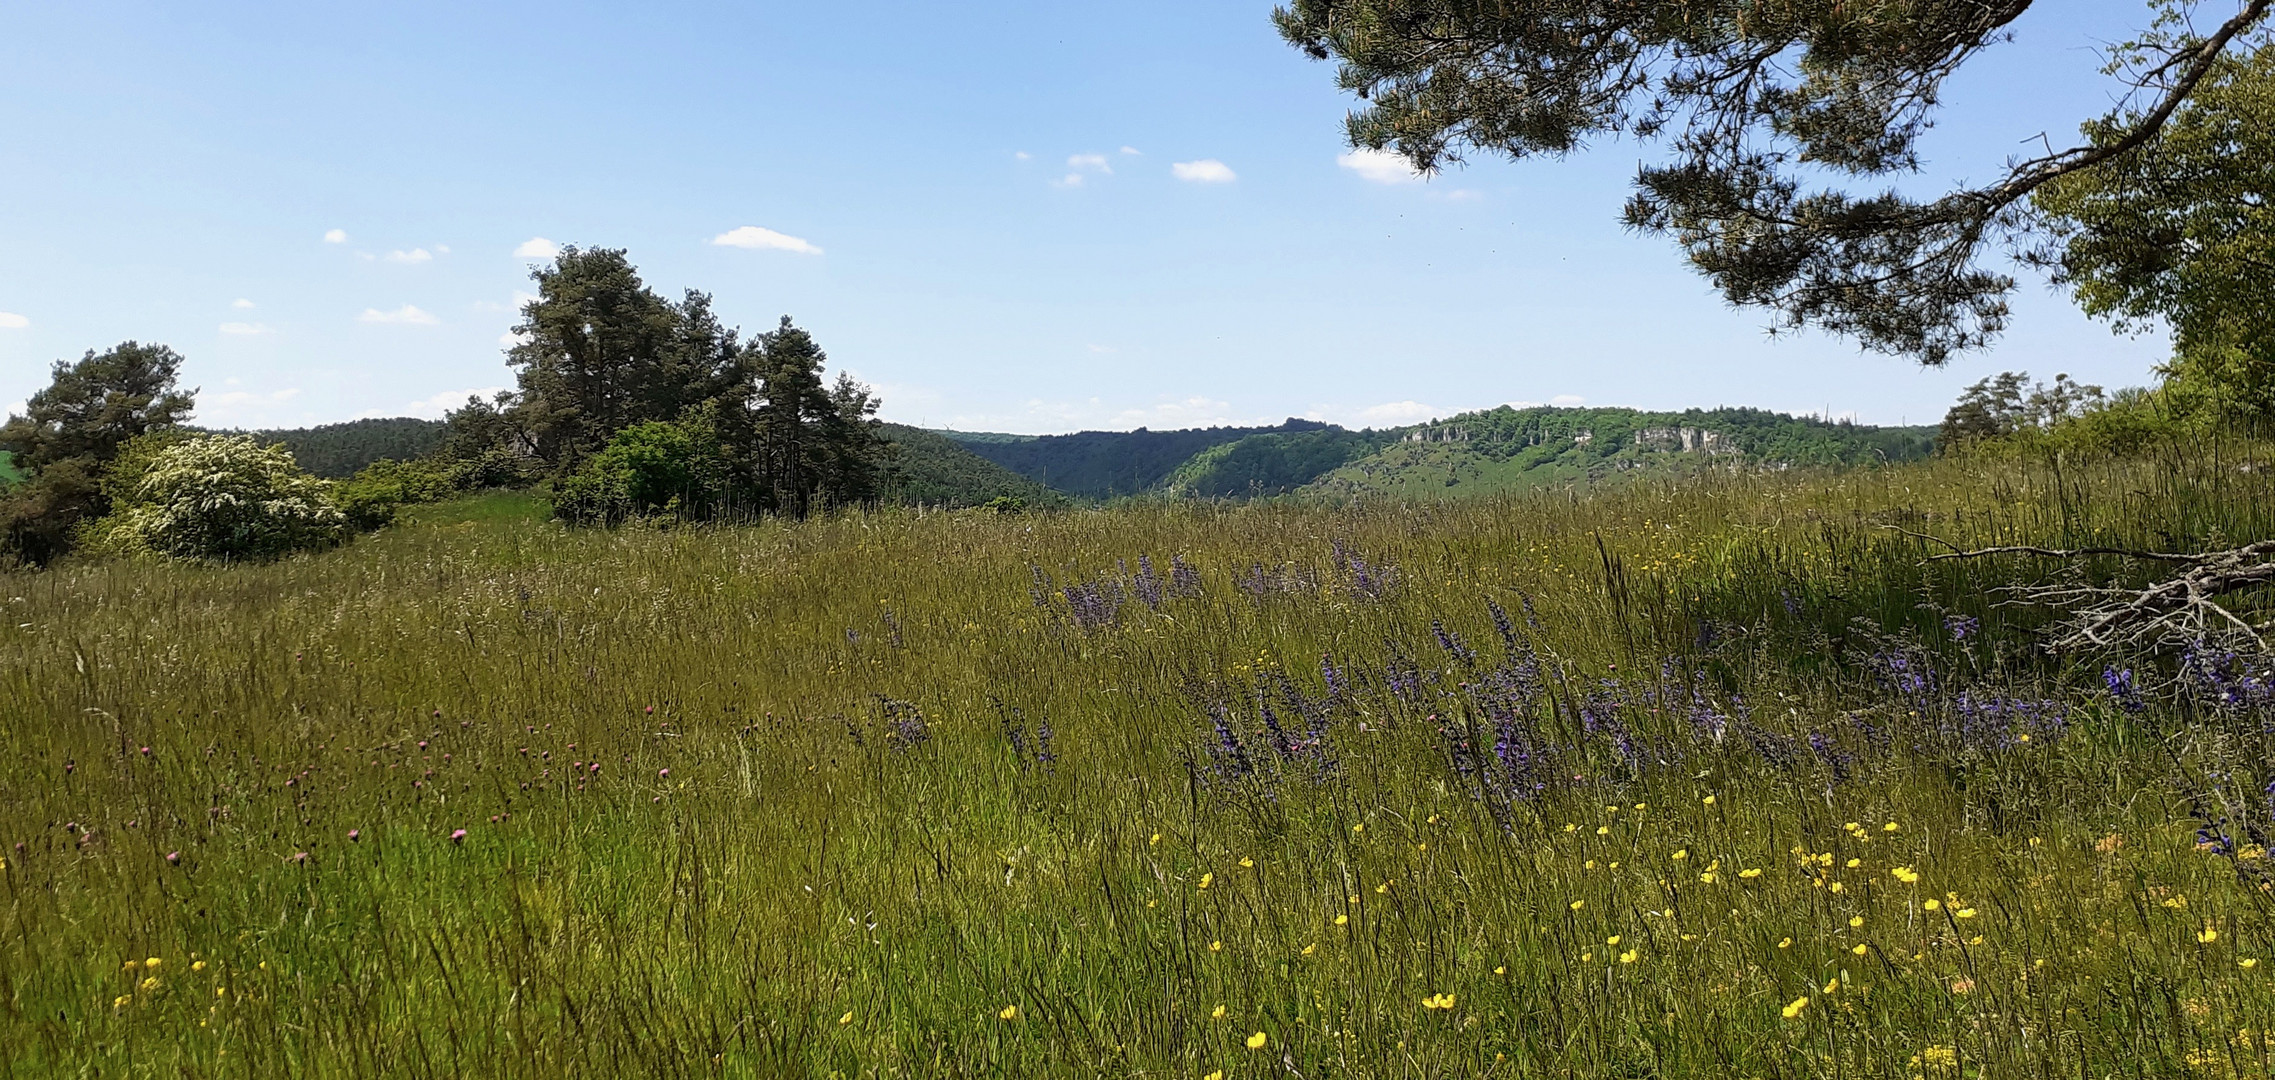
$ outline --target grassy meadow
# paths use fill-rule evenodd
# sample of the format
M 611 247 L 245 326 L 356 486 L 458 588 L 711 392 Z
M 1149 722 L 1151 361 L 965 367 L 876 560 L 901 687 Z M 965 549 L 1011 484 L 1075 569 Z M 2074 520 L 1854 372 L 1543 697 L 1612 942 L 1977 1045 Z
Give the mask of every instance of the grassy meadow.
M 246 568 L 90 562 L 0 579 L 0 1076 L 2105 1077 L 2266 1076 L 2275 1058 L 2267 683 L 2246 658 L 2045 658 L 2031 647 L 2046 612 L 1997 604 L 1996 588 L 2061 572 L 2031 559 L 1928 562 L 1924 532 L 1959 543 L 2205 545 L 2275 536 L 2275 490 L 2258 464 L 2212 444 L 2129 462 L 1949 461 L 1843 473 L 1734 474 L 1435 503 L 1142 505 L 1024 515 L 894 512 L 731 528 L 567 530 L 515 495 L 420 508 L 416 520 L 323 555 Z M 2119 580 L 2141 569 L 2110 558 L 2078 572 Z

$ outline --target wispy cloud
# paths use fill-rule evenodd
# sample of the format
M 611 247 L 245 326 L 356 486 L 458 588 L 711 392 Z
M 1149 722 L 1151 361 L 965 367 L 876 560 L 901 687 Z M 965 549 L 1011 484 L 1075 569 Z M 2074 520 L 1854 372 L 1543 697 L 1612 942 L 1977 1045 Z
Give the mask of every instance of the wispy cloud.
M 423 248 L 415 248 L 408 251 L 400 250 L 391 251 L 383 257 L 384 261 L 401 264 L 421 264 L 433 260 L 433 254 Z
M 219 330 L 222 334 L 236 336 L 256 336 L 272 333 L 273 329 L 265 324 L 256 322 L 228 322 L 220 325 Z
M 1237 179 L 1236 172 L 1217 159 L 1202 159 L 1197 161 L 1172 163 L 1172 174 L 1179 180 L 1198 183 L 1230 183 Z
M 731 230 L 713 238 L 710 244 L 737 248 L 782 250 L 800 254 L 821 255 L 823 250 L 804 239 L 761 227 L 746 225 Z
M 1387 185 L 1397 185 L 1419 182 L 1427 178 L 1425 174 L 1414 168 L 1406 158 L 1393 152 L 1361 148 L 1340 155 L 1335 159 L 1339 166 L 1355 173 L 1368 182 Z
M 1031 160 L 1032 155 L 1026 151 L 1015 151 L 1013 155 L 1015 160 L 1022 161 Z
M 560 255 L 560 248 L 555 242 L 543 237 L 534 237 L 523 242 L 514 249 L 513 255 L 518 258 L 552 259 Z
M 342 229 L 334 228 L 325 232 L 322 237 L 324 242 L 330 244 L 341 244 L 347 242 L 348 234 Z
M 23 329 L 30 326 L 30 320 L 25 316 L 15 313 L 0 311 L 0 329 Z
M 1101 154 L 1075 154 L 1066 159 L 1068 167 L 1074 171 L 1092 170 L 1111 175 L 1112 169 L 1106 157 Z
M 440 321 L 436 316 L 412 305 L 407 304 L 390 312 L 368 307 L 357 319 L 363 323 L 428 326 L 437 325 Z
M 240 298 L 232 302 L 231 307 L 240 310 L 250 310 L 256 307 L 255 303 L 249 299 L 244 298 Z
M 1143 152 L 1131 146 L 1125 145 L 1118 149 L 1121 154 L 1133 156 L 1143 156 Z

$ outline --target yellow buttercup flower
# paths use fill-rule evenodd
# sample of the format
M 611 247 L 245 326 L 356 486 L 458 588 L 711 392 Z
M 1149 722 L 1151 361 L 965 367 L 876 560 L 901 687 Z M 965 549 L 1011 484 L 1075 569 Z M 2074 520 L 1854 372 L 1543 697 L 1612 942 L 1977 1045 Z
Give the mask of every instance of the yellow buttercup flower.
M 1163 838 L 1163 834 L 1159 832 L 1154 832 L 1149 840 L 1149 846 L 1158 846 Z
M 1571 901 L 1568 908 L 1573 911 L 1580 911 L 1585 905 L 1586 901 L 1582 899 Z
M 1908 884 L 1916 883 L 1919 879 L 1919 875 L 1909 867 L 1898 866 L 1891 869 L 1891 875 L 1901 882 Z
M 1261 1031 L 1257 1031 L 1246 1039 L 1246 1046 L 1253 1051 L 1265 1048 L 1269 1041 L 1267 1034 Z
M 1930 911 L 1934 911 L 1939 909 L 1941 905 L 1939 901 L 1933 898 L 1929 898 L 1923 901 L 1922 906 L 1923 910 Z
M 1388 882 L 1378 884 L 1374 891 L 1378 894 L 1387 894 L 1388 890 Z
M 1198 889 L 1205 890 L 1209 888 L 1213 882 L 1213 872 L 1205 872 L 1198 881 Z
M 1205 1075 L 1202 1080 L 1223 1080 L 1224 1075 L 1222 1070 L 1215 1070 Z
M 1758 868 L 1748 868 L 1740 871 L 1739 876 L 1743 879 L 1751 880 L 1760 877 L 1763 872 Z
M 1672 858 L 1675 861 L 1682 861 L 1688 858 L 1688 853 L 1687 849 L 1680 849 L 1673 853 Z
M 1784 938 L 1778 943 L 1777 948 L 1782 949 L 1790 948 L 1793 943 L 1793 939 L 1789 936 Z
M 1828 995 L 1834 994 L 1839 988 L 1840 984 L 1840 980 L 1836 977 L 1825 984 L 1822 988 L 1822 993 Z
M 1015 1004 L 1005 1006 L 998 1014 L 1000 1020 L 1008 1021 L 1017 1020 L 1019 1013 L 1019 1007 Z
M 2199 943 L 2210 944 L 2216 942 L 2219 935 L 2216 929 L 2208 925 L 2196 936 Z
M 1227 1013 L 1227 1007 L 1219 1003 L 1214 1009 L 1211 1014 L 1212 1019 L 1221 1019 L 1225 1017 Z
M 849 1010 L 842 1015 L 838 1020 L 838 1024 L 842 1026 L 850 1024 L 854 1017 L 854 1013 Z
M 192 962 L 191 969 L 194 972 L 202 972 L 207 966 L 206 962 L 202 960 Z
M 1867 955 L 1869 950 L 1869 946 L 1863 943 L 1859 943 L 1850 950 L 1853 954 L 1860 957 Z
M 1244 856 L 1240 861 L 1240 866 L 1244 868 L 1253 868 L 1255 865 L 1252 858 Z
M 1793 1019 L 1799 1017 L 1810 1003 L 1811 999 L 1807 997 L 1800 997 L 1783 1007 L 1782 1014 L 1785 1019 Z
M 1638 951 L 1634 949 L 1630 949 L 1619 955 L 1619 962 L 1623 964 L 1634 964 L 1638 958 Z
M 1702 800 L 1702 804 L 1706 806 L 1711 806 L 1715 805 L 1717 800 L 1715 795 L 1706 795 Z
M 1347 914 L 1339 914 L 1333 919 L 1333 924 L 1337 926 L 1344 926 L 1349 922 Z
M 1221 940 L 1213 940 L 1208 947 L 1210 952 L 1219 952 L 1223 951 L 1224 946 Z
M 1621 935 L 1613 935 L 1606 939 L 1606 944 L 1610 946 L 1617 946 L 1621 940 Z
M 1301 952 L 1302 955 L 1307 956 L 1313 955 L 1316 951 L 1318 945 L 1314 943 L 1305 946 Z
M 2256 967 L 2259 962 L 2257 958 L 2242 958 L 2237 961 L 2239 968 L 2248 970 Z
M 1961 919 L 1970 919 L 1975 917 L 1977 913 L 1975 909 L 1971 907 L 1965 907 L 1953 913 L 1956 918 Z
M 1853 916 L 1849 922 L 1850 928 L 1859 928 L 1863 926 L 1865 921 L 1860 914 L 1859 916 Z
M 150 957 L 144 961 L 144 965 L 148 968 L 154 970 L 158 969 L 163 963 L 162 957 Z
M 1456 1003 L 1456 997 L 1452 992 L 1424 997 L 1421 1002 L 1425 1008 L 1436 1010 L 1450 1010 L 1454 1008 Z

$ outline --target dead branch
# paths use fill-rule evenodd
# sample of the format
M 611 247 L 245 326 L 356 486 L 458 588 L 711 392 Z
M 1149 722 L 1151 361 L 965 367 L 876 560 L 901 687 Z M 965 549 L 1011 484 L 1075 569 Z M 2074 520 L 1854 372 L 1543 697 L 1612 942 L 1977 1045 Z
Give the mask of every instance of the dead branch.
M 2113 548 L 2054 549 L 2020 544 L 1965 550 L 1936 537 L 1899 529 L 1895 530 L 1951 548 L 1951 552 L 1929 556 L 1928 562 L 2013 555 L 2066 560 L 2111 556 L 2170 564 L 2172 568 L 2163 578 L 2141 587 L 2113 587 L 2065 583 L 2001 589 L 2015 602 L 2053 608 L 2067 613 L 2048 646 L 2056 651 L 2090 648 L 2171 648 L 2217 638 L 2242 636 L 2264 651 L 2267 625 L 2250 622 L 2217 600 L 2275 582 L 2275 539 L 2194 555 Z

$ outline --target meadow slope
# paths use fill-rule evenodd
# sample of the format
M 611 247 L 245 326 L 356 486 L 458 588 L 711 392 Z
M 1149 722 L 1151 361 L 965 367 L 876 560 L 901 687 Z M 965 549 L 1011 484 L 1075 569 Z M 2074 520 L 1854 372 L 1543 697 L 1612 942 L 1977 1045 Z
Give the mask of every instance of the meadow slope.
M 419 508 L 414 521 L 331 553 L 255 568 L 92 563 L 0 578 L 0 896 L 0 1076 L 352 1076 L 1959 1077 L 2267 1075 L 2275 1004 L 2267 860 L 2269 686 L 2248 658 L 2203 657 L 2185 672 L 2141 658 L 2048 660 L 2029 645 L 2045 613 L 1994 604 L 1993 588 L 2052 572 L 2032 561 L 1925 562 L 1924 532 L 1961 542 L 2193 544 L 2275 535 L 2268 480 L 2209 447 L 2133 463 L 1945 462 L 1835 474 L 1735 475 L 1422 505 L 1177 504 L 1019 515 L 901 512 L 720 529 L 570 531 L 514 496 Z M 2123 580 L 2141 569 L 2112 559 L 2087 572 Z

